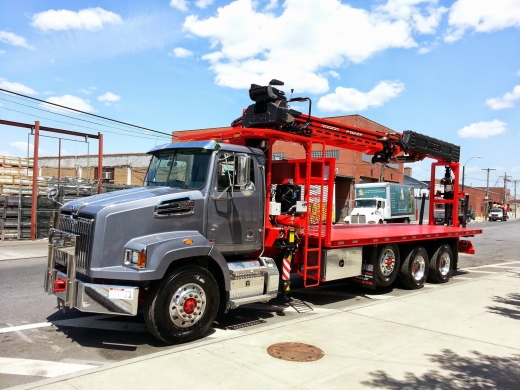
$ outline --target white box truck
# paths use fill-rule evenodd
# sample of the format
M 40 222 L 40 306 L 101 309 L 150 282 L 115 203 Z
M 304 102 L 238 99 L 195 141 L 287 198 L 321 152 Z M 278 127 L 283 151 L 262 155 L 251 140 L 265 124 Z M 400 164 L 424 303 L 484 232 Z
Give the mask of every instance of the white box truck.
M 355 195 L 354 208 L 349 216 L 344 219 L 344 223 L 359 224 L 378 224 L 386 222 L 391 223 L 409 223 L 415 216 L 416 211 L 414 195 L 414 187 L 395 183 L 380 182 L 378 183 L 368 183 L 355 185 Z

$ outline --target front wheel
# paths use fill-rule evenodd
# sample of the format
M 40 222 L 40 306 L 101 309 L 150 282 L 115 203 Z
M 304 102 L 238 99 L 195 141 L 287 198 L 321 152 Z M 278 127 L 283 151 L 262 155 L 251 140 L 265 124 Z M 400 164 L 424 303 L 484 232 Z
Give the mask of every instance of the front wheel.
M 145 321 L 152 334 L 166 343 L 175 344 L 196 340 L 208 332 L 216 316 L 219 305 L 219 292 L 217 284 L 213 276 L 204 268 L 193 266 L 188 266 L 179 269 L 168 275 L 161 281 L 150 287 L 145 303 L 144 310 Z
M 421 246 L 416 246 L 409 251 L 403 263 L 399 276 L 401 282 L 405 288 L 412 289 L 419 289 L 423 287 L 427 277 L 428 271 L 428 255 L 426 250 Z
M 403 221 L 403 223 L 408 224 L 410 224 L 410 219 L 409 218 L 405 218 Z

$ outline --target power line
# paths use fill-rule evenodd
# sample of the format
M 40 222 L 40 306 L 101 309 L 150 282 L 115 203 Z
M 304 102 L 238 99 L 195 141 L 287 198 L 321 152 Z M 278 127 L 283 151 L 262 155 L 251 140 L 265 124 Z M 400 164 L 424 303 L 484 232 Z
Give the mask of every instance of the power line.
M 109 118 L 79 110 L 54 103 L 49 102 L 39 99 L 18 93 L 4 89 L 0 88 L 0 92 L 1 91 L 19 96 L 46 104 L 51 105 L 62 108 L 67 110 L 71 110 L 86 115 L 92 116 L 106 120 L 126 125 L 127 126 L 133 127 L 149 131 L 160 134 L 171 136 L 170 134 L 143 127 L 124 122 Z
M 137 134 L 143 134 L 135 130 L 124 129 L 95 122 L 86 120 L 55 112 L 36 107 L 34 107 L 6 99 L 0 98 L 0 100 L 7 101 L 11 103 L 23 106 L 28 108 L 45 112 L 55 115 L 57 115 L 76 120 L 83 122 L 89 123 L 100 126 L 110 128 L 124 132 L 136 133 Z M 75 126 L 82 127 L 94 130 L 98 130 L 89 127 L 78 125 L 73 125 Z M 13 111 L 24 114 L 34 116 L 31 114 L 25 113 L 15 110 L 11 110 Z M 5 107 L 1 107 L 9 110 L 11 109 Z M 53 119 L 45 118 L 44 119 L 51 120 Z M 65 123 L 67 122 L 59 122 L 61 123 Z M 68 124 L 72 125 L 73 124 L 67 123 Z M 60 121 L 55 121 L 58 122 Z
M 27 113 L 15 110 L 0 106 L 0 109 L 4 109 L 15 112 L 33 117 L 45 119 L 54 122 L 61 123 L 69 125 L 88 129 L 98 131 L 100 130 L 91 127 L 74 124 L 66 122 L 60 121 L 54 119 L 37 116 Z M 107 131 L 105 130 L 104 132 L 118 135 L 122 136 L 126 136 L 139 138 L 146 139 L 156 139 L 159 137 L 150 137 L 135 135 L 131 135 L 123 134 L 115 132 Z

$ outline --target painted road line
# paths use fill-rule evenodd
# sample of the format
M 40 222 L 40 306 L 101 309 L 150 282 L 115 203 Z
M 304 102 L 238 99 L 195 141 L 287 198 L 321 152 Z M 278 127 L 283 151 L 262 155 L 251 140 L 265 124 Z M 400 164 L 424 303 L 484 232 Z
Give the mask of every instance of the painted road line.
M 99 367 L 94 365 L 77 364 L 48 361 L 27 359 L 9 358 L 0 357 L 0 374 L 19 375 L 42 377 L 50 378 L 72 373 L 83 370 Z
M 512 261 L 514 262 L 510 262 L 494 264 L 479 266 L 475 267 L 465 268 L 465 270 L 470 270 L 483 268 L 487 268 L 497 266 L 504 266 L 512 264 L 519 264 L 520 266 L 520 261 Z
M 395 298 L 395 296 L 389 295 L 362 295 L 362 297 L 373 300 L 385 300 L 393 298 Z
M 148 333 L 149 331 L 144 323 L 136 323 L 116 321 L 103 321 L 107 319 L 116 318 L 112 315 L 97 315 L 95 316 L 81 317 L 72 319 L 30 324 L 0 328 L 0 334 L 5 333 L 15 332 L 33 329 L 53 326 L 74 327 L 94 329 L 105 330 L 131 332 Z
M 7 333 L 32 329 L 44 327 L 52 326 L 52 323 L 48 322 L 41 322 L 43 323 L 38 323 L 22 325 L 18 326 L 11 326 L 3 328 L 0 328 L 0 334 L 3 333 Z
M 500 272 L 495 271 L 490 271 L 474 270 L 472 269 L 468 272 L 471 273 L 477 273 L 492 274 L 496 274 Z M 469 269 L 462 269 L 459 271 L 466 271 Z

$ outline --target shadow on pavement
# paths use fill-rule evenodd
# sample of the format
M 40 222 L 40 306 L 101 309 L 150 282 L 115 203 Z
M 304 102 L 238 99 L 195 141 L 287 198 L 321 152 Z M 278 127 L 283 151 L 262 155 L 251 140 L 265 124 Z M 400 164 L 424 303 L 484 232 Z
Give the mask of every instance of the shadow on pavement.
M 448 349 L 437 355 L 428 355 L 431 361 L 440 364 L 439 370 L 433 370 L 419 376 L 407 371 L 404 379 L 397 379 L 382 370 L 372 373 L 373 379 L 362 383 L 364 385 L 384 389 L 404 389 L 425 390 L 429 389 L 444 390 L 452 389 L 459 390 L 482 389 L 518 389 L 520 374 L 520 355 L 514 355 L 507 357 L 492 356 L 473 351 L 471 356 L 461 356 Z
M 508 294 L 505 298 L 496 296 L 493 299 L 493 301 L 499 304 L 506 305 L 504 306 L 491 306 L 485 307 L 489 312 L 513 319 L 520 320 L 520 293 L 511 293 L 513 294 Z

